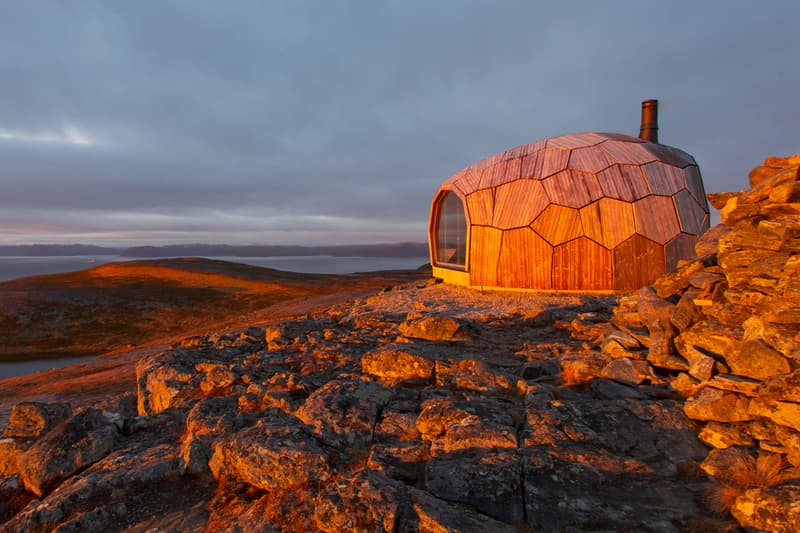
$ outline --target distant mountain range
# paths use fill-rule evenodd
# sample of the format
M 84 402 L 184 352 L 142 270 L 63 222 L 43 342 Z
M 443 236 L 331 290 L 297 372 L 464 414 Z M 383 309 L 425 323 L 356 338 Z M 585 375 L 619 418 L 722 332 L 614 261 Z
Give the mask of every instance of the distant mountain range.
M 404 242 L 377 244 L 316 246 L 282 245 L 235 245 L 193 244 L 116 248 L 77 244 L 66 245 L 50 244 L 22 245 L 0 245 L 0 256 L 73 256 L 96 255 L 116 255 L 133 258 L 176 257 L 258 257 L 291 256 L 316 256 L 323 255 L 343 257 L 423 257 L 428 255 L 428 243 L 416 243 Z
M 0 245 L 0 256 L 29 256 L 33 257 L 50 256 L 73 256 L 96 255 L 120 255 L 126 248 L 113 248 L 90 245 L 76 244 L 63 245 L 55 244 L 35 244 L 33 245 Z

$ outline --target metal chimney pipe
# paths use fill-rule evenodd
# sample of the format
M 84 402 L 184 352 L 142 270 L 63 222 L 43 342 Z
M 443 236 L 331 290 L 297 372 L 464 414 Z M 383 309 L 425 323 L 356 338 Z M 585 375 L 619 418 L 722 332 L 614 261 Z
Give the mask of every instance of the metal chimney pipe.
M 639 138 L 654 143 L 658 143 L 658 100 L 654 99 L 642 101 L 641 120 Z

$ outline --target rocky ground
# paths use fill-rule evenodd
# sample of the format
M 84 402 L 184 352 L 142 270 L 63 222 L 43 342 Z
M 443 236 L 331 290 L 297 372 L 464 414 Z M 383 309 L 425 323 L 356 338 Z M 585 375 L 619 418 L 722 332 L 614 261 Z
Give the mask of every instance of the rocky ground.
M 722 223 L 697 244 L 698 259 L 631 295 L 617 297 L 487 294 L 421 280 L 397 284 L 371 296 L 331 305 L 306 314 L 211 335 L 193 336 L 143 356 L 136 365 L 135 390 L 78 402 L 23 402 L 12 408 L 0 447 L 0 525 L 1 531 L 465 531 L 739 531 L 800 531 L 800 398 L 797 393 L 800 328 L 798 316 L 800 184 L 797 158 L 771 159 L 751 173 L 752 190 L 712 198 L 723 207 Z
M 372 297 L 330 307 L 311 315 L 220 335 L 191 337 L 137 364 L 137 390 L 94 406 L 35 402 L 16 405 L 1 443 L 5 526 L 8 531 L 158 530 L 325 531 L 435 531 L 590 530 L 671 531 L 727 527 L 725 522 L 710 518 L 702 503 L 708 480 L 698 463 L 709 451 L 696 437 L 698 427 L 684 415 L 681 398 L 669 387 L 669 377 L 641 360 L 613 357 L 594 343 L 607 331 L 615 298 L 484 294 L 428 282 L 399 285 Z

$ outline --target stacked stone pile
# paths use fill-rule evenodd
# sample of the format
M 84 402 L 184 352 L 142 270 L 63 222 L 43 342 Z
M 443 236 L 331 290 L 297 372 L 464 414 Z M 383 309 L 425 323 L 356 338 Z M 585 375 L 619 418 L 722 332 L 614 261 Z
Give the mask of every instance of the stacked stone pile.
M 614 312 L 613 327 L 603 338 L 603 351 L 632 360 L 644 358 L 670 380 L 672 387 L 687 398 L 683 409 L 688 417 L 705 424 L 698 437 L 712 449 L 701 467 L 724 486 L 737 485 L 731 480 L 737 468 L 765 469 L 764 465 L 772 465 L 772 474 L 730 493 L 731 512 L 741 524 L 770 531 L 800 531 L 800 331 L 800 182 L 798 178 L 799 154 L 788 158 L 770 158 L 750 173 L 751 189 L 739 192 L 708 195 L 713 206 L 721 210 L 721 224 L 709 231 L 696 245 L 697 258 L 631 296 L 621 298 Z

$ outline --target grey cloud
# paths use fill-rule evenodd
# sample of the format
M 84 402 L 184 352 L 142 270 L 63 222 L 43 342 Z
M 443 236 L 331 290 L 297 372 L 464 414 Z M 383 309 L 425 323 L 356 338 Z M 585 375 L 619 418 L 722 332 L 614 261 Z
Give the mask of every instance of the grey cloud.
M 37 133 L 73 127 L 98 143 L 88 146 L 0 138 L 0 209 L 24 208 L 50 220 L 67 235 L 93 234 L 124 220 L 126 235 L 157 238 L 255 240 L 320 238 L 335 219 L 336 235 L 349 235 L 373 242 L 408 237 L 423 241 L 430 197 L 443 179 L 465 166 L 490 154 L 539 138 L 584 130 L 638 132 L 638 101 L 655 96 L 662 101 L 661 132 L 663 142 L 683 148 L 699 159 L 709 191 L 746 187 L 746 171 L 767 155 L 797 152 L 792 136 L 798 117 L 794 94 L 800 73 L 793 67 L 800 44 L 794 26 L 800 11 L 792 1 L 771 3 L 769 9 L 745 2 L 598 3 L 564 2 L 552 5 L 518 1 L 367 2 L 106 2 L 54 3 L 33 1 L 0 6 L 0 130 Z M 249 213 L 246 225 L 214 218 L 215 224 L 203 223 L 207 212 Z M 3 216 L 0 241 L 10 239 L 16 220 Z M 160 213 L 159 228 L 145 222 Z

